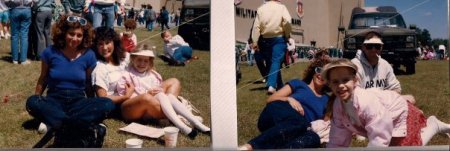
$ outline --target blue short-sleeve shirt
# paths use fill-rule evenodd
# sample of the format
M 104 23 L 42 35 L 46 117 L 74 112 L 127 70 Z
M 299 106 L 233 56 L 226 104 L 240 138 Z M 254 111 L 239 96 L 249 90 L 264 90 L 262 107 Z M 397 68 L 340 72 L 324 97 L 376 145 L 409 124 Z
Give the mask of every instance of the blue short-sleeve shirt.
M 80 90 L 84 90 L 86 85 L 86 69 L 94 69 L 96 65 L 97 60 L 96 59 L 95 54 L 91 49 L 87 49 L 81 56 L 76 59 L 72 61 L 63 55 L 62 51 L 58 50 L 55 47 L 51 46 L 44 50 L 41 54 L 41 60 L 46 63 L 49 67 L 49 72 L 47 76 L 47 85 L 49 89 L 61 89 Z
M 293 93 L 289 96 L 299 101 L 303 108 L 305 112 L 305 116 L 308 121 L 311 122 L 323 118 L 325 113 L 326 108 L 329 97 L 327 94 L 323 94 L 323 95 L 319 97 L 315 95 L 313 91 L 312 91 L 304 81 L 298 79 L 290 80 L 287 84 L 291 87 Z

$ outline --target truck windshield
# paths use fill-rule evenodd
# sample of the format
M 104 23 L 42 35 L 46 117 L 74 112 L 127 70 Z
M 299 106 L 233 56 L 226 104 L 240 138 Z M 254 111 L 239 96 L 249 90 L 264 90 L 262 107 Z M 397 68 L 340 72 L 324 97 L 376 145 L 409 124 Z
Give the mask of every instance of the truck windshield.
M 197 7 L 197 8 L 199 7 L 208 8 L 210 4 L 210 1 L 208 0 L 185 0 L 183 3 L 184 7 Z
M 350 29 L 363 29 L 371 27 L 375 27 L 374 28 L 383 26 L 384 27 L 395 27 L 406 28 L 406 26 L 402 17 L 402 16 L 396 13 L 378 13 L 374 14 L 357 14 L 353 16 L 353 20 L 350 26 Z

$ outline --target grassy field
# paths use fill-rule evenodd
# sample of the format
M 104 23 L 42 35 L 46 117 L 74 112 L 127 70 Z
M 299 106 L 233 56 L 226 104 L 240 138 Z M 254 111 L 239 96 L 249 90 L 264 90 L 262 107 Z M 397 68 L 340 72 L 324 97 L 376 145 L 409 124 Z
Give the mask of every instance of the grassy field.
M 25 101 L 30 95 L 34 94 L 34 90 L 40 71 L 40 62 L 32 60 L 32 64 L 26 65 L 15 65 L 10 62 L 10 40 L 1 39 L 0 42 L 0 95 L 3 99 L 6 95 L 10 100 L 6 103 L 0 103 L 0 148 L 30 148 L 44 135 L 36 133 L 37 123 L 32 122 L 32 117 L 25 111 Z M 159 59 L 155 59 L 157 70 L 164 78 L 176 77 L 182 82 L 182 90 L 181 95 L 191 101 L 200 111 L 206 125 L 210 125 L 210 75 L 210 55 L 209 51 L 194 51 L 194 55 L 198 55 L 200 59 L 192 62 L 184 67 L 176 67 L 168 66 Z M 104 145 L 107 148 L 121 148 L 125 147 L 125 140 L 131 138 L 135 138 L 139 136 L 119 132 L 119 128 L 126 126 L 128 124 L 121 121 L 113 119 L 109 119 L 104 122 L 108 127 Z M 163 53 L 162 46 L 163 44 L 158 31 L 149 32 L 142 28 L 138 28 L 135 32 L 139 41 L 148 37 L 152 37 L 142 43 L 146 43 L 156 47 L 158 53 Z M 195 140 L 190 140 L 184 135 L 180 133 L 177 146 L 182 147 L 209 147 L 211 142 L 210 136 L 199 134 Z M 143 147 L 164 147 L 159 140 L 146 138 L 142 138 L 144 141 Z M 156 127 L 162 127 L 169 124 L 168 120 L 164 120 L 157 125 L 151 124 Z M 176 29 L 172 29 L 172 33 L 176 33 Z
M 402 89 L 402 93 L 407 94 L 413 94 L 417 101 L 416 105 L 423 110 L 426 116 L 435 115 L 444 122 L 450 123 L 450 116 L 448 108 L 450 108 L 450 103 L 449 74 L 449 61 L 418 61 L 416 67 L 417 73 L 413 75 L 400 75 L 396 77 L 401 81 Z M 237 103 L 238 115 L 238 143 L 243 144 L 259 134 L 257 127 L 257 121 L 260 113 L 265 106 L 265 102 L 268 97 L 266 93 L 265 84 L 254 81 L 261 80 L 261 77 L 256 66 L 249 66 L 245 63 L 240 65 L 243 77 L 241 81 L 237 86 L 237 95 L 238 99 Z M 286 82 L 291 79 L 297 78 L 301 78 L 308 63 L 304 62 L 300 62 L 293 65 L 289 68 L 282 69 L 283 81 Z M 437 135 L 430 141 L 429 145 L 446 145 L 450 144 L 450 139 L 445 135 Z M 367 142 L 361 142 L 353 141 L 352 146 L 361 147 L 366 146 Z

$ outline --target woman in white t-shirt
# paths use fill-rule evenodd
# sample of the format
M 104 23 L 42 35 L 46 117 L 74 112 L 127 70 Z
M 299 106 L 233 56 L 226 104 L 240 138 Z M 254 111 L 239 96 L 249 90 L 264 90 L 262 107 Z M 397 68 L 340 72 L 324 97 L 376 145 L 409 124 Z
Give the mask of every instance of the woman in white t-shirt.
M 129 61 L 129 54 L 122 49 L 119 36 L 113 29 L 105 27 L 100 27 L 96 29 L 96 35 L 94 41 L 94 48 L 98 61 L 97 65 L 92 74 L 92 78 L 96 93 L 98 97 L 108 97 L 117 105 L 114 113 L 126 120 L 130 121 L 134 121 L 137 114 L 146 119 L 164 119 L 166 118 L 161 109 L 160 104 L 151 94 L 143 94 L 138 96 L 131 102 L 127 102 L 133 93 L 134 91 L 134 85 L 130 84 L 126 84 L 126 95 L 120 96 L 116 90 L 117 84 L 122 75 L 125 68 Z M 163 82 L 164 92 L 171 93 L 178 97 L 181 88 L 180 83 L 177 79 L 171 78 Z M 125 106 L 128 108 L 133 108 L 133 110 L 120 110 Z

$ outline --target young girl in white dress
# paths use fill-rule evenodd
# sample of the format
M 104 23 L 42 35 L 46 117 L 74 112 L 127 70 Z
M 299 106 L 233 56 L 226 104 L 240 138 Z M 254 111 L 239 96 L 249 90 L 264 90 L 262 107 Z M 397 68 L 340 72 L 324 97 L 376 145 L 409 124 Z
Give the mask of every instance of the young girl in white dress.
M 168 119 L 185 134 L 191 139 L 195 138 L 198 130 L 204 133 L 209 133 L 211 129 L 200 122 L 180 101 L 178 101 L 177 97 L 172 94 L 163 92 L 162 85 L 163 80 L 160 74 L 154 70 L 154 55 L 153 51 L 149 50 L 142 50 L 131 54 L 130 59 L 130 63 L 126 70 L 122 75 L 122 77 L 119 81 L 117 86 L 117 90 L 120 95 L 125 95 L 126 91 L 126 84 L 133 84 L 135 88 L 134 92 L 130 98 L 143 94 L 148 93 L 152 95 L 160 102 L 163 112 Z M 181 121 L 177 114 L 181 115 L 191 123 L 195 128 L 191 128 Z

